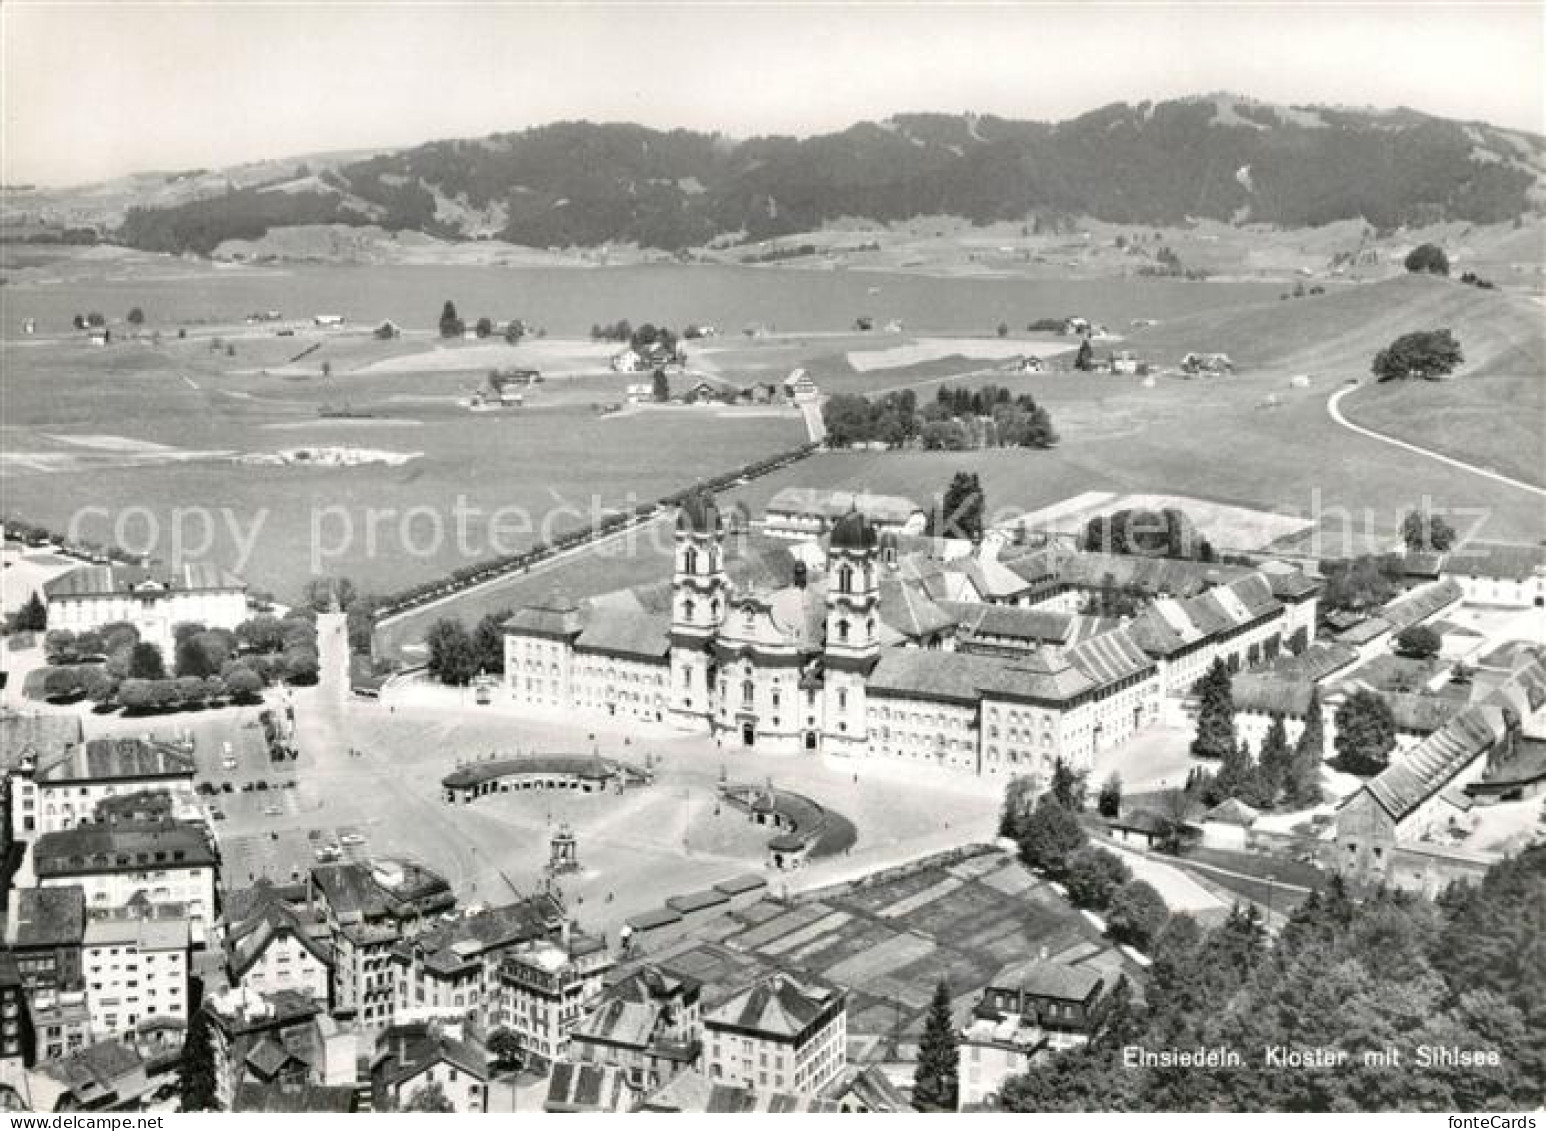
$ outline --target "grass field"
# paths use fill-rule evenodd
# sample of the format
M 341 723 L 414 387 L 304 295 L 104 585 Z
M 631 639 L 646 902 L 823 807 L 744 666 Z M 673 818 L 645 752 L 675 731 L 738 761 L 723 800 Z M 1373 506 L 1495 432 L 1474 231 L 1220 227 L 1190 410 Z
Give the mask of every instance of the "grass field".
M 76 521 L 76 534 L 169 558 L 177 553 L 216 560 L 283 598 L 295 595 L 314 568 L 350 575 L 365 590 L 389 591 L 528 544 L 615 508 L 658 497 L 698 479 L 803 442 L 805 430 L 796 415 L 706 407 L 598 417 L 590 405 L 620 397 L 624 376 L 557 379 L 534 389 L 526 408 L 472 415 L 456 403 L 480 379 L 450 371 L 288 378 L 251 370 L 305 348 L 306 339 L 239 341 L 236 359 L 210 352 L 207 343 L 127 344 L 103 350 L 76 343 L 29 346 L 6 354 L 3 476 L 6 510 L 64 532 Z M 376 449 L 418 456 L 397 467 L 255 467 L 231 461 L 233 455 L 329 446 Z M 366 341 L 347 347 L 368 358 L 404 345 Z M 322 418 L 321 407 L 345 405 L 365 418 Z M 211 523 L 190 512 L 207 509 Z
M 1370 429 L 1528 482 L 1546 485 L 1546 444 L 1541 425 L 1546 419 L 1546 375 L 1508 375 L 1491 373 L 1441 382 L 1371 383 L 1343 400 L 1342 409 L 1351 421 Z

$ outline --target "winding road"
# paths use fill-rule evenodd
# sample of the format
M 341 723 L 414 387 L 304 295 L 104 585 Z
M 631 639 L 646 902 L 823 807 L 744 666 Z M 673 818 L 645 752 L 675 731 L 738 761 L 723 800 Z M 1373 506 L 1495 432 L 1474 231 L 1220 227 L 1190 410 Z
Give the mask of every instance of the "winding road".
M 1504 475 L 1377 432 L 1353 423 L 1342 413 L 1340 406 L 1341 400 L 1355 390 L 1357 386 L 1349 386 L 1340 389 L 1327 400 L 1327 412 L 1337 424 L 1365 437 L 1412 452 L 1419 455 L 1545 498 L 1546 488 Z

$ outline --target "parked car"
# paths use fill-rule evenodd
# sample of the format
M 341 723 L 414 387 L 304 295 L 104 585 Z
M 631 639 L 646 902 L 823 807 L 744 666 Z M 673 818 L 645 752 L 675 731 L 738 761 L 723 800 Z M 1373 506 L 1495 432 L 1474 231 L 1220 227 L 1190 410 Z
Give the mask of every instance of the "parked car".
M 219 809 L 212 809 L 210 813 L 212 820 L 219 821 L 227 819 L 225 813 Z

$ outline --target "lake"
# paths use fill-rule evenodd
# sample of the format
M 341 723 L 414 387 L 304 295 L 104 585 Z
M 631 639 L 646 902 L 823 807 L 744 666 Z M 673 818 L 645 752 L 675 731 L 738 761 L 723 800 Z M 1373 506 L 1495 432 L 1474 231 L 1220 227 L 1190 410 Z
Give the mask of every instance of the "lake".
M 1169 279 L 1043 280 L 934 277 L 891 273 L 669 264 L 613 267 L 296 265 L 231 266 L 149 257 L 131 261 L 83 260 L 15 273 L 1 290 L 5 337 L 16 337 L 25 318 L 37 318 L 39 333 L 65 332 L 75 312 L 98 310 L 117 320 L 136 304 L 145 310 L 150 327 L 238 321 L 253 311 L 275 309 L 294 319 L 321 313 L 343 314 L 351 323 L 374 325 L 387 318 L 406 328 L 433 328 L 445 300 L 452 299 L 463 317 L 521 318 L 556 335 L 584 335 L 595 324 L 625 319 L 680 327 L 692 322 L 713 324 L 728 333 L 756 323 L 778 330 L 833 331 L 848 329 L 861 314 L 875 318 L 877 327 L 897 318 L 911 331 L 991 333 L 1002 320 L 1018 330 L 1034 319 L 1078 314 L 1119 327 L 1136 318 L 1170 319 L 1200 311 L 1273 299 L 1282 288 L 1276 283 L 1189 281 Z

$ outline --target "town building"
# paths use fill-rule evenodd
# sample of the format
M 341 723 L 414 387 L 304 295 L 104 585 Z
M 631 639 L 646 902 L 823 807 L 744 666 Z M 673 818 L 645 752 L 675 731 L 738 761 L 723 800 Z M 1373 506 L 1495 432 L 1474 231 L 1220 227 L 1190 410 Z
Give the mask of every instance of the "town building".
M 1026 1071 L 1039 1057 L 1087 1043 L 1096 1018 L 1100 1001 L 1115 985 L 1098 969 L 1049 961 L 1044 956 L 1010 965 L 998 973 L 984 989 L 960 1040 L 959 1105 L 962 1109 L 975 1108 L 996 1097 L 1006 1078 Z
M 843 1074 L 847 1061 L 847 992 L 776 972 L 730 998 L 704 1015 L 704 1069 L 712 1083 L 738 1085 L 751 1089 L 815 1096 Z
M 651 1092 L 697 1062 L 702 1042 L 701 983 L 654 965 L 645 965 L 606 989 L 591 1011 L 569 1034 L 569 1057 L 581 1062 L 615 1066 L 625 1072 L 631 1084 L 642 1092 Z
M 498 970 L 498 1002 L 496 1024 L 514 1033 L 524 1048 L 549 1061 L 563 1055 L 570 1035 L 600 992 L 611 961 L 603 940 L 566 932 L 568 937 L 557 941 L 544 939 L 523 944 L 505 955 Z
M 373 1105 L 377 1111 L 403 1110 L 413 1103 L 416 1096 L 430 1089 L 439 1089 L 455 1113 L 487 1113 L 490 1072 L 486 1048 L 476 1035 L 458 1024 L 422 1023 L 394 1026 L 380 1036 L 371 1069 Z
M 15 838 L 29 842 L 40 835 L 68 829 L 97 819 L 97 808 L 103 801 L 138 792 L 170 792 L 192 799 L 196 762 L 188 745 L 132 737 L 91 739 L 45 753 L 23 756 L 11 777 L 11 825 Z
M 835 1100 L 803 1093 L 788 1092 L 717 1081 L 700 1069 L 691 1068 L 678 1074 L 645 1098 L 636 1110 L 653 1113 L 732 1114 L 776 1114 L 783 1115 L 836 1113 L 840 1107 Z
M 613 1066 L 565 1061 L 561 1060 L 553 1064 L 543 1111 L 550 1113 L 618 1114 L 632 1111 L 639 1095 L 624 1071 Z
M 1440 569 L 1445 577 L 1458 583 L 1467 603 L 1521 608 L 1546 606 L 1546 546 L 1472 542 L 1468 541 L 1460 550 L 1441 556 Z
M 39 1059 L 58 1058 L 90 1042 L 90 1019 L 81 971 L 81 960 L 86 921 L 86 893 L 78 885 L 54 888 L 12 888 L 8 898 L 3 954 L 14 961 Z
M 353 861 L 314 867 L 310 877 L 310 895 L 332 939 L 333 1007 L 336 1015 L 352 1017 L 365 1029 L 376 1029 L 390 1024 L 400 983 L 393 953 L 398 944 L 434 926 L 438 916 L 451 911 L 456 902 L 446 879 L 410 861 L 382 858 L 367 862 Z
M 50 629 L 84 632 L 115 623 L 131 623 L 139 632 L 141 641 L 156 644 L 169 659 L 174 647 L 173 627 L 185 623 L 203 624 L 206 628 L 234 629 L 248 617 L 246 582 L 212 564 L 186 564 L 173 569 L 155 569 L 147 565 L 110 564 L 81 566 L 46 582 L 43 589 Z
M 30 857 L 32 871 L 40 887 L 78 886 L 84 889 L 87 908 L 94 917 L 139 902 L 183 904 L 191 924 L 194 943 L 201 946 L 214 921 L 217 855 L 209 829 L 201 823 L 173 821 L 129 821 L 112 824 L 88 824 L 42 835 L 36 840 Z
M 359 1050 L 356 1032 L 334 1022 L 309 995 L 292 991 L 262 994 L 238 987 L 208 997 L 203 1006 L 209 1021 L 215 1072 L 217 1102 L 221 1110 L 231 1110 L 245 1087 L 292 1092 L 318 1086 L 352 1086 L 356 1081 Z
M 329 1004 L 332 954 L 326 939 L 281 900 L 275 898 L 266 901 L 252 913 L 226 927 L 222 943 L 230 984 L 263 994 L 287 990 L 305 994 L 324 1007 Z
M 34 1056 L 33 1032 L 26 991 L 15 955 L 7 950 L 0 952 L 0 1079 L 16 1077 L 16 1070 L 30 1063 Z
M 503 1014 L 500 966 L 507 955 L 524 945 L 561 936 L 566 922 L 562 906 L 549 895 L 536 895 L 502 907 L 484 907 L 449 913 L 396 944 L 389 955 L 388 975 L 393 987 L 390 1016 L 396 1023 L 470 1017 L 487 1029 L 496 1026 Z
M 140 1026 L 186 1025 L 188 1019 L 189 923 L 180 919 L 136 918 L 132 919 L 94 919 L 86 925 L 83 946 L 83 976 L 93 1035 L 98 1039 L 132 1040 Z

